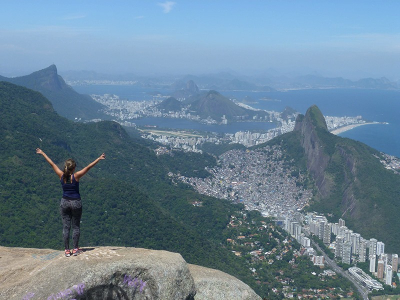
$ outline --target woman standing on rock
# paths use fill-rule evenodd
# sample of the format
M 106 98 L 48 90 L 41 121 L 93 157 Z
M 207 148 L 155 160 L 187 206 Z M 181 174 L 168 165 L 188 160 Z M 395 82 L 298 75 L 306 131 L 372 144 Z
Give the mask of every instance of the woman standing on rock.
M 63 237 L 65 249 L 65 256 L 69 257 L 71 254 L 69 247 L 69 239 L 71 224 L 72 222 L 73 234 L 72 236 L 74 249 L 72 250 L 72 254 L 76 256 L 82 252 L 82 251 L 78 246 L 80 234 L 80 221 L 82 213 L 82 205 L 79 190 L 79 180 L 93 167 L 101 160 L 105 160 L 105 155 L 104 153 L 94 161 L 81 170 L 75 173 L 76 163 L 71 158 L 65 161 L 64 169 L 62 172 L 57 165 L 38 147 L 35 152 L 42 155 L 51 166 L 59 178 L 63 189 L 63 194 L 60 205 L 60 209 L 63 225 Z

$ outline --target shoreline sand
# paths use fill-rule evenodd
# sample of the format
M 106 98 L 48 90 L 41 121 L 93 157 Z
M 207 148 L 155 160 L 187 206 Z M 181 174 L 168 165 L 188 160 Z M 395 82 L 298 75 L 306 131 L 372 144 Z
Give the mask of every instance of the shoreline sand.
M 329 132 L 333 133 L 331 134 L 339 135 L 339 134 L 350 130 L 360 126 L 366 125 L 377 124 L 382 124 L 378 122 L 367 122 L 369 123 L 354 124 L 345 126 L 335 129 Z

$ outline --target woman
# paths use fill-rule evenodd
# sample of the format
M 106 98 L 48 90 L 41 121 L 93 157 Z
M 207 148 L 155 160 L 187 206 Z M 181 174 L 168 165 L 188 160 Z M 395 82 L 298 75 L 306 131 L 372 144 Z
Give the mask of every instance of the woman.
M 46 160 L 51 166 L 59 178 L 63 189 L 63 194 L 60 205 L 60 209 L 63 225 L 63 237 L 65 249 L 65 256 L 68 257 L 72 255 L 69 246 L 69 236 L 72 222 L 73 234 L 73 247 L 72 254 L 76 256 L 82 252 L 82 251 L 78 246 L 80 234 L 80 221 L 82 213 L 82 208 L 81 199 L 79 191 L 79 180 L 93 167 L 101 160 L 105 159 L 105 155 L 104 153 L 94 161 L 81 170 L 75 173 L 76 164 L 71 158 L 65 161 L 64 169 L 62 172 L 55 163 L 39 148 L 37 148 L 35 153 L 43 155 Z

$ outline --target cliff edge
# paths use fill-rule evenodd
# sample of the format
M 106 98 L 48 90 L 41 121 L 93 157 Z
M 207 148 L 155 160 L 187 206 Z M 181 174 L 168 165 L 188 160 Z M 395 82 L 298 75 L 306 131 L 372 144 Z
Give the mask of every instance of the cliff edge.
M 237 279 L 220 271 L 187 264 L 180 254 L 166 251 L 160 251 L 137 248 L 109 247 L 86 248 L 84 253 L 77 256 L 65 257 L 63 251 L 58 251 L 47 249 L 13 248 L 0 247 L 0 299 L 50 299 L 120 299 L 124 300 L 139 299 L 160 299 L 164 300 L 191 299 L 199 300 L 204 299 L 261 299 L 251 288 Z

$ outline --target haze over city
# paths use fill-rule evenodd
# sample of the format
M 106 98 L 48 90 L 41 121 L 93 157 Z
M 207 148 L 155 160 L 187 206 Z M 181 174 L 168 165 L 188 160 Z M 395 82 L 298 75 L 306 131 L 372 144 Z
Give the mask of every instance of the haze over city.
M 2 76 L 22 76 L 56 63 L 61 75 L 64 71 L 85 70 L 113 74 L 133 73 L 146 75 L 157 74 L 194 74 L 229 71 L 245 74 L 317 74 L 329 77 L 340 76 L 351 79 L 385 76 L 392 80 L 399 80 L 397 71 L 400 66 L 399 2 L 395 1 L 184 1 L 104 1 L 79 1 L 57 2 L 46 0 L 34 1 L 23 0 L 19 1 L 3 1 L 0 13 L 0 68 Z

